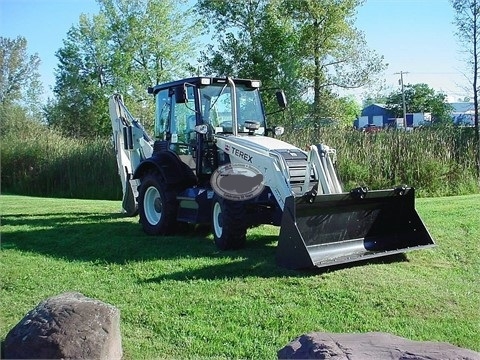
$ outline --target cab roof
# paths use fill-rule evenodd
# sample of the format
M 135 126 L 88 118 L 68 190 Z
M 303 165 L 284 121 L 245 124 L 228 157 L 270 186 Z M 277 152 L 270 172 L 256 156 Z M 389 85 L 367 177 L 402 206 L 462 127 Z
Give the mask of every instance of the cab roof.
M 227 78 L 223 77 L 192 77 L 156 85 L 148 88 L 148 93 L 154 95 L 160 91 L 166 89 L 174 88 L 180 86 L 182 86 L 186 83 L 200 87 L 215 84 L 223 84 L 227 83 Z M 239 84 L 245 85 L 252 88 L 258 88 L 261 86 L 261 82 L 258 80 L 246 79 L 232 78 L 235 84 Z

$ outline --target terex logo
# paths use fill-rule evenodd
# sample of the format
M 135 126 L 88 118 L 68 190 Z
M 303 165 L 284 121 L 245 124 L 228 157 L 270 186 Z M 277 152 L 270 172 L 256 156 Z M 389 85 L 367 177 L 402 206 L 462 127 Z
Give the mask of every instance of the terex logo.
M 242 158 L 246 161 L 252 163 L 252 156 L 232 146 L 232 154 L 240 158 Z
M 263 182 L 264 178 L 260 171 L 250 164 L 242 163 L 230 163 L 216 169 L 211 176 L 210 183 L 215 193 L 229 200 L 236 201 L 243 201 L 248 200 L 260 195 L 263 191 L 265 186 Z

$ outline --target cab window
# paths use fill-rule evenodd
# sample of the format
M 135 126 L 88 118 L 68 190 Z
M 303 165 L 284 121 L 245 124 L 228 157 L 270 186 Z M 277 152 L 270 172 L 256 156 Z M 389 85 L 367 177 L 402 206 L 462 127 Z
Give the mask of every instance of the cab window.
M 171 97 L 169 97 L 169 92 L 167 88 L 158 92 L 155 99 L 156 101 L 155 126 L 154 133 L 155 139 L 160 140 L 165 140 L 165 134 L 168 124 L 168 120 L 170 115 L 170 111 Z
M 172 109 L 171 120 L 171 126 L 170 130 L 171 136 L 171 149 L 180 154 L 190 153 L 196 140 L 196 134 L 195 130 L 196 122 L 195 104 L 194 93 L 194 88 L 188 85 L 186 89 L 188 103 L 175 103 Z

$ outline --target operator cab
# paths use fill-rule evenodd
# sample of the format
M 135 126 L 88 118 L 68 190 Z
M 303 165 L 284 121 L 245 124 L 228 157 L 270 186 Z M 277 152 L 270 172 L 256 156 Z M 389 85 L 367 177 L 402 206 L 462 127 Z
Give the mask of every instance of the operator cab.
M 265 115 L 259 91 L 261 81 L 238 79 L 197 77 L 160 85 L 149 89 L 150 93 L 154 94 L 156 103 L 155 130 L 155 139 L 168 141 L 186 146 L 195 140 L 195 132 L 205 133 L 205 128 L 209 134 L 228 133 L 237 135 L 246 134 L 264 135 L 266 130 Z
M 259 91 L 261 83 L 257 80 L 207 77 L 195 77 L 159 85 L 148 89 L 149 93 L 154 95 L 156 104 L 154 134 L 155 140 L 158 148 L 175 152 L 198 176 L 203 174 L 209 175 L 222 161 L 217 158 L 223 154 L 216 154 L 214 143 L 214 135 L 227 136 L 261 136 L 267 134 L 265 112 Z M 284 99 L 283 107 L 287 106 Z M 281 100 L 278 104 L 282 107 Z

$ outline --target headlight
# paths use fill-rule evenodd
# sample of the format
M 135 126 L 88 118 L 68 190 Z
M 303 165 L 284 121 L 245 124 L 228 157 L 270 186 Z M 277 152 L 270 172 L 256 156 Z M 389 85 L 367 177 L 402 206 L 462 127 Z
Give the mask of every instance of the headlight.
M 259 88 L 261 86 L 261 82 L 257 80 L 252 80 L 250 83 L 250 87 L 255 88 Z
M 279 136 L 284 134 L 284 127 L 278 126 L 274 128 L 274 132 L 275 136 Z

